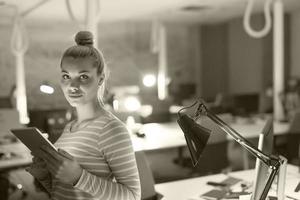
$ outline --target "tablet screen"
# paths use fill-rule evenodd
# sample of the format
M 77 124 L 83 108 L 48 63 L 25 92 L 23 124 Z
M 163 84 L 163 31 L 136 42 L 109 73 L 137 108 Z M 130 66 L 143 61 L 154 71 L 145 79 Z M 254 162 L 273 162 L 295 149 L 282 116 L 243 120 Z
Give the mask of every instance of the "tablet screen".
M 24 144 L 30 149 L 33 154 L 35 154 L 42 146 L 46 146 L 55 150 L 57 150 L 55 146 L 46 138 L 42 135 L 41 131 L 34 127 L 27 127 L 29 128 L 13 129 L 9 130 Z

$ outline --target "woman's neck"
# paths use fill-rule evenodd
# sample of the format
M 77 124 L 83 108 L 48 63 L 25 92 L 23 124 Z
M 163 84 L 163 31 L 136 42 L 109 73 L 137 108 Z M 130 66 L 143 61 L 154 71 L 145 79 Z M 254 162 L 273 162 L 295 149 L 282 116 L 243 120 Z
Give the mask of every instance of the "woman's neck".
M 95 103 L 87 104 L 76 107 L 77 115 L 77 122 L 79 122 L 79 123 L 87 119 L 93 118 L 98 115 L 104 112 L 104 109 L 100 106 L 98 102 L 93 102 Z

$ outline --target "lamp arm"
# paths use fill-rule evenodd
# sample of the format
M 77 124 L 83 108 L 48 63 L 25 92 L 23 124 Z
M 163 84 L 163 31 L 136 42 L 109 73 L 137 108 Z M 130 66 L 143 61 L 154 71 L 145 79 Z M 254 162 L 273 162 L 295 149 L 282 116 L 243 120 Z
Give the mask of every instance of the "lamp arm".
M 205 115 L 218 125 L 220 128 L 228 134 L 237 142 L 257 158 L 259 159 L 268 166 L 271 170 L 271 172 L 266 183 L 263 191 L 259 199 L 261 200 L 265 200 L 267 196 L 269 190 L 277 173 L 278 173 L 280 166 L 283 162 L 283 160 L 278 157 L 276 157 L 272 155 L 267 155 L 260 150 L 254 146 L 241 135 L 222 120 L 214 114 L 210 112 L 204 104 L 204 103 L 200 102 L 196 114 L 196 118 L 200 116 L 201 115 Z
M 269 156 L 265 154 L 254 146 L 247 140 L 241 135 L 236 131 L 224 122 L 218 117 L 207 110 L 206 116 L 208 117 L 214 122 L 224 131 L 228 134 L 236 141 L 242 146 L 246 149 L 252 154 L 256 157 L 257 157 L 263 162 L 267 165 L 269 166 L 270 160 Z

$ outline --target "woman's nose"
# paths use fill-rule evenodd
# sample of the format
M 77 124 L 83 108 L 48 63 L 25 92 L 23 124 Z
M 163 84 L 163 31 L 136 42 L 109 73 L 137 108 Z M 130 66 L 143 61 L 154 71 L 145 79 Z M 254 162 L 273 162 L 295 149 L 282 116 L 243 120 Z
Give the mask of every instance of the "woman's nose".
M 78 80 L 71 80 L 70 85 L 69 84 L 70 88 L 73 88 L 78 89 L 80 85 Z

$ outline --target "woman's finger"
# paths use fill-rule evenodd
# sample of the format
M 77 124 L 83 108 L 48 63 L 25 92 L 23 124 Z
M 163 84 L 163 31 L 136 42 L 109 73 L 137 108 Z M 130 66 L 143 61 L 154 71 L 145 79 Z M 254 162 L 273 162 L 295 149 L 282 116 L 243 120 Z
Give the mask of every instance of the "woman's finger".
M 46 166 L 46 167 L 51 174 L 55 175 L 57 170 L 56 170 L 55 166 L 52 165 L 47 163 Z
M 42 136 L 47 139 L 49 138 L 49 134 L 47 133 L 42 133 Z
M 32 160 L 34 163 L 43 162 L 43 159 L 39 157 L 35 156 L 32 158 Z
M 47 147 L 44 146 L 40 148 L 44 153 L 51 157 L 55 160 L 60 161 L 61 159 L 61 157 L 58 153 L 58 152 Z
M 43 150 L 40 150 L 39 153 L 44 162 L 46 162 L 47 165 L 51 164 L 52 165 L 59 165 L 57 164 L 61 161 L 59 160 L 58 160 L 52 156 L 47 152 Z

